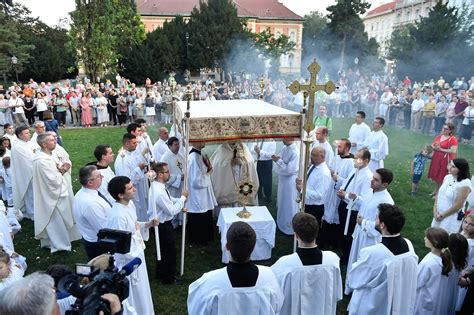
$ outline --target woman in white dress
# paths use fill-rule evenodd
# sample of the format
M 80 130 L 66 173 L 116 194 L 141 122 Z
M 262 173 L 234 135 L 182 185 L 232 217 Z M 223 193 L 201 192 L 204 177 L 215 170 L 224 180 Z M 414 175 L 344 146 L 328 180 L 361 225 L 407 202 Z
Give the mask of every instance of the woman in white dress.
M 100 127 L 104 127 L 106 126 L 108 121 L 108 117 L 107 106 L 108 102 L 101 92 L 98 92 L 97 96 L 94 102 L 96 106 L 97 110 L 97 123 Z
M 417 288 L 414 314 L 424 315 L 433 314 L 447 314 L 448 306 L 448 299 L 442 297 L 450 295 L 444 291 L 448 288 L 449 278 L 449 274 L 453 268 L 451 253 L 449 249 L 449 235 L 444 229 L 436 227 L 431 227 L 426 230 L 425 235 L 425 246 L 431 250 L 418 265 Z
M 468 160 L 457 158 L 448 162 L 448 175 L 446 175 L 436 197 L 433 209 L 433 216 L 432 227 L 440 227 L 444 229 L 449 233 L 455 233 L 459 231 L 461 224 L 462 214 L 458 216 L 458 212 L 463 209 L 468 196 L 471 191 L 471 185 Z

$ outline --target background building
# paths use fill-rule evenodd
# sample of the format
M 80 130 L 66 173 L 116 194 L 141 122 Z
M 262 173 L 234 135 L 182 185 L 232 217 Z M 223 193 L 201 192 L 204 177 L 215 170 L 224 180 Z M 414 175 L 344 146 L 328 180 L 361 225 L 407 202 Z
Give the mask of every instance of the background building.
M 253 32 L 258 33 L 269 27 L 274 36 L 287 35 L 295 44 L 295 48 L 291 53 L 281 56 L 280 63 L 280 73 L 299 73 L 301 66 L 302 38 L 303 26 L 304 19 L 300 16 L 290 10 L 281 3 L 276 0 L 233 0 L 237 9 L 239 18 L 247 18 L 247 27 Z M 137 10 L 146 29 L 149 32 L 163 26 L 164 22 L 172 19 L 177 16 L 181 16 L 185 19 L 189 19 L 191 11 L 195 7 L 199 7 L 199 0 L 141 0 L 137 2 Z

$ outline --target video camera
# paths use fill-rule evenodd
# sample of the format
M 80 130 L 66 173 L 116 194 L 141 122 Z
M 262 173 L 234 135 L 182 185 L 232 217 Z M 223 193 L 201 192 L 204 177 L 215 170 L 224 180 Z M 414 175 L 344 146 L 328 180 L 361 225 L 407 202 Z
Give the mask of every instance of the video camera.
M 112 254 L 118 253 L 125 254 L 130 251 L 131 237 L 131 232 L 109 229 L 103 229 L 98 232 L 98 243 L 104 251 L 111 254 L 109 258 L 108 267 L 103 271 L 96 269 L 89 265 L 81 264 L 76 264 L 76 274 L 71 274 L 64 277 L 59 281 L 58 288 L 60 292 L 68 293 L 77 298 L 76 302 L 72 305 L 70 310 L 66 311 L 66 314 L 76 314 L 87 315 L 98 314 L 101 310 L 106 315 L 111 314 L 110 305 L 101 299 L 101 296 L 106 293 L 116 294 L 121 302 L 127 298 L 129 294 L 129 282 L 127 278 L 133 271 L 139 267 L 142 262 L 138 257 L 133 259 L 119 271 L 114 264 L 115 261 Z M 81 284 L 81 278 L 89 278 L 88 284 Z

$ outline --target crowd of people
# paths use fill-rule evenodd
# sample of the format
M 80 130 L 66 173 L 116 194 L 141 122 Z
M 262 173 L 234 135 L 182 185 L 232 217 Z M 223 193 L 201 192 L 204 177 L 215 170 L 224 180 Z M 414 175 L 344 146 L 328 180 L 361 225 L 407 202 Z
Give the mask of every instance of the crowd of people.
M 102 227 L 128 231 L 132 236 L 130 253 L 114 255 L 117 267 L 122 267 L 134 257 L 140 257 L 143 262 L 131 277 L 129 296 L 122 305 L 124 314 L 153 314 L 154 310 L 144 252 L 151 228 L 158 226 L 160 258 L 156 260 L 154 277 L 166 285 L 180 284 L 176 266 L 176 245 L 172 230 L 182 224 L 183 212 L 187 212 L 187 240 L 191 245 L 206 246 L 214 239 L 214 219 L 222 208 L 239 205 L 237 189 L 243 179 L 250 179 L 257 194 L 248 200 L 249 205 L 269 204 L 272 199 L 272 174 L 276 173 L 278 181 L 276 223 L 282 234 L 295 236 L 298 242 L 296 253 L 279 259 L 271 268 L 256 265 L 249 260 L 255 245 L 256 233 L 247 223 L 237 222 L 227 231 L 227 246 L 231 259 L 228 266 L 205 274 L 189 286 L 188 311 L 192 314 L 218 313 L 229 307 L 249 313 L 258 308 L 263 313 L 297 313 L 322 309 L 321 314 L 335 313 L 337 301 L 350 294 L 349 314 L 363 314 L 377 311 L 388 314 L 397 310 L 401 314 L 448 314 L 473 312 L 474 288 L 471 284 L 474 274 L 474 195 L 468 161 L 457 156 L 456 128 L 463 127 L 465 118 L 470 122 L 469 105 L 455 120 L 443 119 L 433 144 L 414 155 L 411 194 L 415 197 L 425 163 L 432 159 L 428 175 L 435 183 L 432 225 L 425 232 L 425 244 L 431 252 L 419 263 L 411 242 L 400 235 L 405 223 L 405 215 L 387 190 L 396 175 L 383 163 L 389 152 L 389 140 L 383 130 L 386 123 L 399 123 L 398 115 L 392 116 L 393 109 L 382 101 L 387 93 L 409 91 L 416 96 L 410 107 L 422 100 L 421 92 L 433 101 L 440 94 L 473 102 L 472 89 L 466 92 L 462 84 L 451 88 L 445 84 L 432 96 L 435 86 L 404 81 L 383 83 L 391 77 L 368 79 L 350 71 L 340 74 L 340 90 L 326 98 L 316 98 L 321 102 L 311 136 L 313 140 L 306 183 L 299 177 L 300 149 L 295 140 L 285 139 L 278 153 L 276 140 L 266 139 L 250 143 L 232 142 L 220 145 L 209 159 L 204 153 L 205 142 L 191 143 L 186 162 L 181 127 L 172 121 L 172 103 L 183 98 L 184 89 L 178 85 L 146 82 L 145 87 L 125 86 L 123 78 L 117 79 L 117 89 L 110 82 L 95 86 L 89 82 L 59 85 L 36 84 L 32 79 L 26 86 L 14 85 L 0 97 L 0 119 L 4 119 L 4 137 L 0 148 L 2 185 L 1 194 L 6 206 L 0 212 L 0 268 L 1 274 L 0 307 L 17 287 L 9 284 L 21 281 L 26 268 L 25 258 L 15 252 L 12 235 L 21 229 L 22 218 L 34 221 L 35 238 L 52 253 L 71 250 L 71 242 L 81 239 L 88 258 L 92 261 L 107 254 L 98 244 L 97 233 Z M 59 127 L 67 123 L 87 126 L 126 125 L 121 148 L 115 155 L 110 145 L 98 145 L 93 151 L 96 161 L 79 168 L 79 181 L 82 187 L 74 196 L 71 181 L 72 162 L 69 155 L 60 144 Z M 283 81 L 266 82 L 262 92 L 257 80 L 235 77 L 218 87 L 211 81 L 193 84 L 194 98 L 200 100 L 247 98 L 263 98 L 276 105 L 298 110 L 302 98 L 289 98 Z M 370 106 L 363 102 L 355 106 L 338 101 L 346 88 L 355 91 L 372 88 L 375 83 L 382 95 Z M 350 114 L 356 120 L 344 138 L 329 142 L 329 134 L 334 127 L 331 117 Z M 158 122 L 172 124 L 171 128 L 160 127 L 155 144 L 145 129 Z M 306 190 L 304 213 L 299 213 L 296 199 Z M 411 110 L 409 118 L 400 117 L 403 123 L 420 123 Z M 341 269 L 346 271 L 345 284 L 341 278 Z M 64 312 L 69 304 L 58 302 Z M 29 125 L 34 126 L 34 135 L 30 135 Z M 371 128 L 364 121 L 372 117 Z M 329 249 L 342 252 L 341 258 Z M 183 172 L 187 163 L 187 177 Z M 126 108 L 122 116 L 121 105 Z

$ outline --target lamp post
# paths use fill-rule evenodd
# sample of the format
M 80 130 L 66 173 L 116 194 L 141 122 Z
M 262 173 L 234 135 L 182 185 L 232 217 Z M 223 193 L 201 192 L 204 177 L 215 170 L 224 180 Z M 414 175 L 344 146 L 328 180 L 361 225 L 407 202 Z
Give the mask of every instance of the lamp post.
M 16 82 L 18 83 L 19 81 L 18 76 L 17 65 L 18 61 L 17 57 L 13 55 L 11 58 L 12 67 L 14 68 L 16 76 Z
M 187 32 L 185 33 L 186 43 L 186 57 L 188 60 L 188 56 L 189 40 L 189 33 Z

